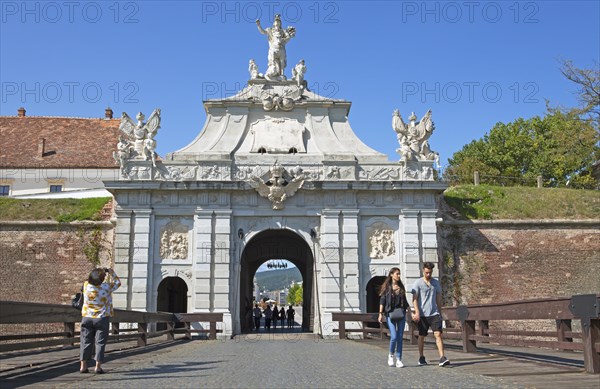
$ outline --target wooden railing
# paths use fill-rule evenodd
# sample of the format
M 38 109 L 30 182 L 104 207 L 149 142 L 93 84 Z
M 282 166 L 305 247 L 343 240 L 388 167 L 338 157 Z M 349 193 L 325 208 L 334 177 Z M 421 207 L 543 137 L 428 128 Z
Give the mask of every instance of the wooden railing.
M 462 340 L 463 352 L 476 352 L 478 343 L 493 343 L 498 345 L 544 347 L 558 349 L 583 351 L 585 370 L 590 373 L 600 374 L 600 295 L 579 295 L 571 297 L 529 300 L 491 304 L 448 307 L 442 309 L 444 320 L 452 322 L 460 322 L 459 327 L 455 328 L 448 326 L 444 331 L 444 337 Z M 332 319 L 339 322 L 339 336 L 342 340 L 348 333 L 359 332 L 364 334 L 375 333 L 381 335 L 389 332 L 382 323 L 378 328 L 367 328 L 368 322 L 377 322 L 377 314 L 347 313 L 333 313 Z M 518 322 L 532 320 L 553 320 L 556 324 L 556 331 L 511 330 L 508 325 L 503 328 L 503 321 Z M 410 329 L 404 332 L 413 345 L 417 343 L 418 332 L 414 323 L 410 321 Z M 582 332 L 573 332 L 572 327 L 572 320 L 580 320 Z M 361 329 L 348 329 L 345 322 L 362 322 Z M 490 321 L 494 322 L 493 329 L 490 329 Z
M 217 323 L 223 320 L 223 313 L 204 313 L 178 314 L 159 312 L 145 312 L 114 309 L 114 316 L 110 317 L 111 327 L 111 333 L 108 339 L 109 343 L 137 340 L 137 347 L 147 346 L 149 338 L 165 336 L 167 340 L 175 340 L 175 334 L 185 334 L 185 338 L 192 339 L 192 333 L 207 333 L 209 339 L 216 339 L 216 333 L 223 331 L 217 329 Z M 33 333 L 24 333 L 0 336 L 0 352 L 64 345 L 73 345 L 79 341 L 79 332 L 75 331 L 75 324 L 82 321 L 80 311 L 66 305 L 4 301 L 0 301 L 0 324 L 39 324 L 62 323 L 65 331 L 59 332 Z M 191 329 L 191 322 L 208 322 L 210 329 Z M 149 324 L 158 324 L 163 323 L 167 329 L 149 332 Z M 120 323 L 135 323 L 135 328 L 121 328 Z M 183 323 L 184 328 L 176 328 L 176 323 Z

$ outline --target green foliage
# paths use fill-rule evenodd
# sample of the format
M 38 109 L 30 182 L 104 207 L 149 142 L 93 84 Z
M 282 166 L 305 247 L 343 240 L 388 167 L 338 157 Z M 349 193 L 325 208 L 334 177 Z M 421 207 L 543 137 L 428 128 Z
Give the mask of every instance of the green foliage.
M 302 277 L 298 268 L 295 267 L 291 267 L 286 269 L 272 270 L 260 272 L 256 273 L 255 277 L 260 290 L 263 291 L 265 290 L 269 291 L 282 290 L 288 288 L 292 282 L 298 282 L 302 281 Z
M 600 149 L 597 144 L 600 138 L 592 120 L 579 118 L 576 110 L 565 112 L 555 109 L 549 109 L 547 114 L 544 118 L 536 117 L 527 120 L 520 118 L 508 124 L 498 123 L 482 139 L 471 142 L 449 159 L 449 167 L 445 170 L 446 177 L 458 177 L 460 183 L 472 182 L 474 172 L 479 171 L 483 182 L 494 184 L 519 184 L 524 180 L 535 186 L 536 176 L 541 176 L 545 186 L 555 187 L 576 181 L 579 187 L 594 188 L 594 183 L 589 179 L 581 179 L 580 176 L 589 175 L 590 166 L 600 157 Z M 510 177 L 516 177 L 511 182 Z
M 300 305 L 303 301 L 303 288 L 302 284 L 295 284 L 289 289 L 287 299 L 287 304 L 296 305 Z
M 596 219 L 600 217 L 600 198 L 597 191 L 591 190 L 577 190 L 553 188 L 509 187 L 504 187 L 485 185 L 462 185 L 448 188 L 444 193 L 444 200 L 464 217 L 468 219 Z
M 82 220 L 100 220 L 100 212 L 104 206 L 112 199 L 110 198 L 61 199 L 24 199 L 0 198 L 0 220 L 55 220 L 59 222 L 66 222 Z
M 518 118 L 509 123 L 497 123 L 482 139 L 471 141 L 449 159 L 449 165 L 444 174 L 446 180 L 457 183 L 472 183 L 475 170 L 480 173 L 481 181 L 489 184 L 504 185 L 526 184 L 535 186 L 537 177 L 541 176 L 545 186 L 556 187 L 595 188 L 598 184 L 590 175 L 591 167 L 600 157 L 600 134 L 599 123 L 596 116 L 599 111 L 600 82 L 598 70 L 577 69 L 569 62 L 565 62 L 561 70 L 565 76 L 579 86 L 579 93 L 583 108 L 562 109 L 548 107 L 545 116 L 527 119 Z
M 111 263 L 112 261 L 112 242 L 106 239 L 102 229 L 99 227 L 89 230 L 81 229 L 77 232 L 77 236 L 83 241 L 83 252 L 87 259 L 96 267 L 100 265 L 102 253 L 105 253 Z

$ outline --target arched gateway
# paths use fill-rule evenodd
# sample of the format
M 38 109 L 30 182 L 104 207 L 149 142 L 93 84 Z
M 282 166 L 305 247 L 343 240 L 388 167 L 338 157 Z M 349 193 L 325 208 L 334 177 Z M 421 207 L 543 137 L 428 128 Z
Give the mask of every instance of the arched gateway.
M 331 312 L 366 312 L 376 306 L 372 278 L 385 276 L 390 267 L 400 267 L 404 283 L 409 285 L 420 276 L 420 265 L 424 260 L 437 262 L 436 197 L 446 186 L 435 180 L 434 162 L 438 155 L 430 150 L 429 139 L 434 129 L 430 111 L 418 123 L 413 113 L 406 124 L 397 110 L 392 116 L 393 131 L 382 132 L 380 136 L 398 140 L 401 162 L 389 162 L 387 157 L 363 144 L 354 133 L 348 121 L 351 102 L 320 96 L 310 91 L 304 78 L 307 66 L 300 60 L 293 70 L 293 80 L 287 80 L 284 74 L 286 62 L 284 46 L 296 34 L 293 28 L 282 30 L 277 22 L 272 28 L 258 30 L 268 35 L 270 47 L 279 56 L 270 56 L 265 76 L 259 72 L 256 63 L 250 62 L 250 79 L 247 86 L 235 96 L 204 101 L 207 118 L 203 130 L 189 145 L 162 158 L 157 158 L 155 136 L 160 126 L 160 110 L 155 110 L 147 120 L 139 113 L 136 122 L 124 113 L 121 126 L 123 133 L 115 158 L 121 167 L 122 179 L 104 183 L 116 198 L 115 268 L 124 284 L 114 295 L 114 304 L 120 308 L 154 311 L 165 305 L 165 290 L 176 277 L 179 302 L 189 312 L 224 312 L 224 335 L 238 334 L 247 329 L 245 318 L 251 299 L 252 278 L 260 263 L 270 259 L 288 259 L 299 267 L 305 283 L 305 305 L 303 321 L 306 329 L 325 336 L 332 335 Z
M 253 280 L 255 272 L 261 264 L 270 259 L 285 259 L 293 263 L 300 271 L 303 281 L 303 305 L 302 330 L 313 331 L 313 321 L 310 316 L 314 315 L 313 286 L 314 262 L 311 248 L 301 235 L 286 229 L 268 229 L 256 234 L 246 245 L 241 256 L 240 277 L 240 288 L 239 293 L 240 299 L 239 312 L 241 331 L 246 333 L 251 330 L 253 291 Z

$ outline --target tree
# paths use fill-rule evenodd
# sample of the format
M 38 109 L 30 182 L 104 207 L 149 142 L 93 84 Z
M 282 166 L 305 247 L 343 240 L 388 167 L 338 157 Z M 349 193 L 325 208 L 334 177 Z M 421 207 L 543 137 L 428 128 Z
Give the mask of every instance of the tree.
M 302 303 L 303 299 L 303 286 L 300 284 L 294 284 L 288 291 L 287 299 L 287 303 L 293 305 L 298 305 Z
M 498 123 L 481 139 L 473 141 L 454 154 L 449 160 L 449 165 L 444 174 L 449 181 L 472 182 L 473 172 L 477 171 L 485 178 L 485 182 L 495 184 L 517 184 L 524 180 L 534 183 L 537 176 L 541 176 L 547 186 L 569 185 L 573 187 L 593 188 L 596 184 L 589 173 L 592 165 L 600 156 L 598 122 L 596 117 L 599 112 L 599 78 L 597 70 L 576 69 L 570 62 L 565 62 L 562 71 L 566 77 L 581 86 L 579 93 L 583 108 L 564 109 L 548 107 L 544 117 L 535 117 L 528 119 L 519 118 L 507 124 Z
M 598 63 L 594 63 L 594 67 L 590 69 L 581 69 L 574 66 L 571 60 L 566 61 L 562 60 L 561 63 L 561 73 L 569 80 L 577 84 L 579 88 L 578 92 L 578 99 L 582 106 L 580 109 L 583 114 L 591 114 L 600 120 L 600 66 Z

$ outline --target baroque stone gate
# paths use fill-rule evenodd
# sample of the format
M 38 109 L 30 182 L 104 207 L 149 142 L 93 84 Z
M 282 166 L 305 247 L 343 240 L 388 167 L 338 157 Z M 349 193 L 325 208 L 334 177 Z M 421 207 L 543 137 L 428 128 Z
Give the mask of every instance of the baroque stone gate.
M 160 110 L 155 110 L 146 122 L 140 113 L 136 122 L 124 113 L 121 125 L 123 134 L 115 157 L 121 168 L 121 180 L 104 183 L 116 198 L 115 268 L 124 284 L 115 294 L 113 303 L 120 308 L 157 311 L 159 284 L 171 276 L 186 282 L 185 306 L 188 312 L 224 312 L 224 335 L 238 334 L 246 330 L 247 315 L 252 302 L 252 279 L 259 265 L 270 259 L 289 259 L 301 270 L 305 287 L 304 329 L 328 336 L 334 326 L 331 322 L 331 312 L 367 312 L 368 300 L 376 299 L 367 287 L 372 278 L 385 276 L 391 267 L 400 267 L 404 283 L 409 285 L 420 276 L 420 262 L 437 260 L 436 223 L 436 197 L 446 186 L 435 180 L 434 163 L 438 155 L 430 150 L 428 140 L 434 129 L 430 111 L 419 122 L 413 113 L 406 124 L 397 110 L 391 118 L 394 131 L 380 136 L 398 137 L 400 162 L 389 162 L 387 156 L 367 147 L 354 133 L 348 121 L 351 102 L 320 96 L 310 91 L 304 78 L 306 66 L 302 60 L 293 68 L 291 81 L 285 78 L 285 44 L 296 35 L 294 27 L 282 28 L 277 16 L 272 28 L 263 29 L 258 22 L 259 31 L 269 37 L 268 69 L 263 76 L 252 59 L 249 66 L 250 78 L 246 87 L 235 96 L 205 101 L 206 122 L 201 132 L 189 145 L 162 158 L 157 158 L 155 136 L 160 127 Z

